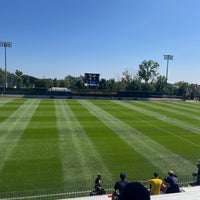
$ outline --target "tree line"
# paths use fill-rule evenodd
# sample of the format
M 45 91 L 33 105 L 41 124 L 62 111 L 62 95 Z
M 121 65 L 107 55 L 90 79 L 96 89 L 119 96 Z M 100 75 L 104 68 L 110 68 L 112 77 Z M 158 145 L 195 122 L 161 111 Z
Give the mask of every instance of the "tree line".
M 150 60 L 144 60 L 139 66 L 139 68 L 136 74 L 133 74 L 127 67 L 117 79 L 113 78 L 107 79 L 100 79 L 98 88 L 93 87 L 87 88 L 84 85 L 84 76 L 80 75 L 79 77 L 75 77 L 68 75 L 63 79 L 58 79 L 44 78 L 40 79 L 32 76 L 23 74 L 20 70 L 17 70 L 13 73 L 7 72 L 7 84 L 9 88 L 44 88 L 59 87 L 63 87 L 71 89 L 94 89 L 114 91 L 136 91 L 151 92 L 158 93 L 164 95 L 172 95 L 181 96 L 186 99 L 200 99 L 200 85 L 188 83 L 189 82 L 180 81 L 173 84 L 167 82 L 166 77 L 159 74 L 158 71 L 159 65 L 156 61 Z M 0 86 L 1 88 L 5 87 L 5 71 L 0 68 Z

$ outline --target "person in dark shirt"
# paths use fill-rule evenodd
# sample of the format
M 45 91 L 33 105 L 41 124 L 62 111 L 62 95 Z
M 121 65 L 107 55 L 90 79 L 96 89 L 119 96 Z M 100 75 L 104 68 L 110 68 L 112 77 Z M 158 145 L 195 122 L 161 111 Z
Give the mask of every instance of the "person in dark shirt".
M 173 193 L 180 192 L 180 190 L 178 182 L 178 178 L 173 171 L 169 171 L 168 174 L 168 175 L 164 180 L 165 184 L 165 188 L 166 188 L 164 192 L 167 193 Z
M 120 194 L 120 200 L 150 200 L 150 194 L 149 192 L 141 183 L 137 182 L 130 182 L 126 184 L 123 188 Z
M 101 181 L 102 177 L 100 173 L 98 173 L 96 178 L 94 182 L 96 184 L 94 185 L 95 191 L 94 189 L 91 193 L 90 191 L 90 196 L 99 195 L 106 194 L 106 191 L 103 189 Z
M 100 187 L 102 187 L 101 180 L 101 174 L 99 173 L 98 172 L 97 177 L 95 180 L 95 188 Z
M 120 178 L 121 180 L 116 182 L 114 186 L 114 190 L 112 196 L 112 200 L 115 200 L 119 198 L 120 193 L 123 188 L 127 183 L 126 178 L 126 173 L 125 172 L 121 172 L 120 174 Z
M 95 180 L 95 189 L 97 192 L 97 194 L 104 194 L 107 192 L 103 189 L 101 181 L 102 179 L 102 177 L 100 173 L 99 174 L 98 172 L 97 177 Z

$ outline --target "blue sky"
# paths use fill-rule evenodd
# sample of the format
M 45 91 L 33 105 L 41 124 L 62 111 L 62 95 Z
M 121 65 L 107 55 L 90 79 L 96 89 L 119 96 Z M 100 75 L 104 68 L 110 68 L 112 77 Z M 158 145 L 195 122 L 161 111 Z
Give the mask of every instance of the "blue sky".
M 166 54 L 174 55 L 174 60 L 169 62 L 169 68 L 168 81 L 172 83 L 179 81 L 183 81 L 200 84 L 200 11 L 200 0 L 87 0 L 0 0 L 0 41 L 13 41 L 13 48 L 7 48 L 7 65 L 8 71 L 13 72 L 17 69 L 26 74 L 41 78 L 54 78 L 63 79 L 66 75 L 78 76 L 83 75 L 88 72 L 95 73 L 100 73 L 100 78 L 113 78 L 117 79 L 122 76 L 122 72 L 127 69 L 134 75 L 138 71 L 140 63 L 145 60 L 152 60 L 156 61 L 160 64 L 159 71 L 160 75 L 165 75 L 167 63 L 163 55 Z M 4 69 L 4 49 L 0 47 L 0 67 Z

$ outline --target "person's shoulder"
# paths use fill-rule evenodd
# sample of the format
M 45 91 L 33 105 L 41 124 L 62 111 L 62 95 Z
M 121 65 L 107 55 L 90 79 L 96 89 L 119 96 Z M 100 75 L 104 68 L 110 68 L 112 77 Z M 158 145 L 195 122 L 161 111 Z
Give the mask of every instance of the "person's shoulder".
M 148 180 L 147 179 L 147 183 L 151 183 L 156 181 L 154 180 L 156 179 L 152 178 Z
M 162 183 L 163 182 L 162 179 L 156 178 L 151 178 L 153 179 L 149 179 L 148 182 L 152 183 L 153 182 L 161 182 Z
M 116 185 L 121 185 L 122 186 L 128 183 L 128 181 L 118 181 L 117 180 Z
M 116 181 L 115 184 L 115 186 L 118 186 L 120 183 L 120 181 Z
M 163 182 L 162 179 L 158 178 L 156 180 L 157 182 L 162 183 Z
M 115 183 L 119 185 L 126 183 L 125 181 L 120 181 L 122 180 L 118 181 Z
M 153 179 L 149 179 L 144 182 L 149 183 L 153 181 Z
M 121 193 L 120 194 L 120 200 L 128 200 L 137 199 L 150 200 L 150 194 L 146 187 L 145 187 L 139 182 L 130 182 L 126 184 L 123 189 Z

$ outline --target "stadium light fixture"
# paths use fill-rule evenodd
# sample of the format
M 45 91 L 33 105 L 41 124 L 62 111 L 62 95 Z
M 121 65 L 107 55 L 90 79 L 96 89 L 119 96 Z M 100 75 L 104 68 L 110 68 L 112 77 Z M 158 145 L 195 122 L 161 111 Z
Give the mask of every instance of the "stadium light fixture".
M 168 79 L 168 72 L 169 60 L 173 60 L 174 55 L 173 57 L 173 55 L 164 55 L 164 60 L 167 60 L 167 64 L 166 75 L 166 83 Z
M 4 50 L 5 60 L 5 87 L 6 89 L 8 85 L 7 82 L 7 61 L 6 48 L 8 47 L 12 47 L 12 42 L 4 41 L 0 41 L 0 47 L 4 47 L 5 51 Z

